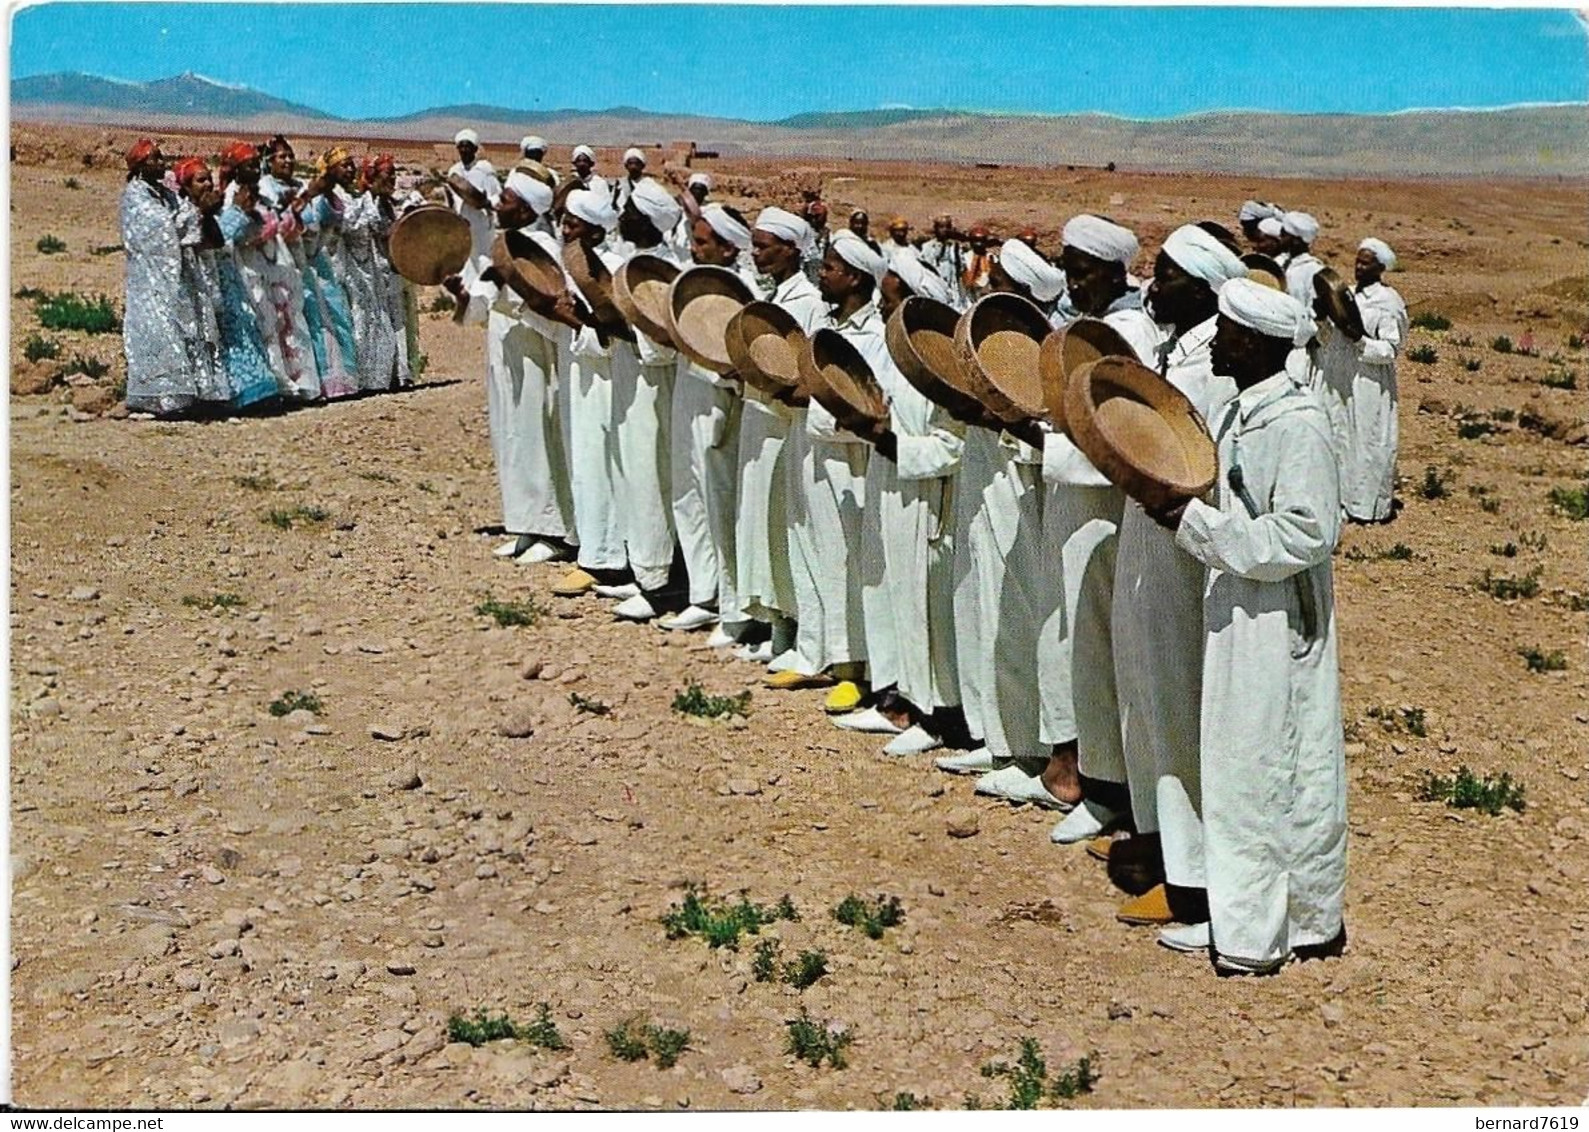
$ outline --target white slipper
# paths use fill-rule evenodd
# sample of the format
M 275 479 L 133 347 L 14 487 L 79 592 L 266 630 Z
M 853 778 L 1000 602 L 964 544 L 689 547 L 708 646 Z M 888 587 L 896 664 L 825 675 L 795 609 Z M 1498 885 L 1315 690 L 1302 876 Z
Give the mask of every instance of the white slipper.
M 1072 806 L 1052 796 L 1042 784 L 1041 777 L 1028 774 L 1014 764 L 999 770 L 990 771 L 979 778 L 975 785 L 975 793 L 1001 798 L 1016 803 L 1030 803 L 1046 809 L 1069 811 Z
M 495 557 L 502 558 L 515 558 L 524 553 L 530 548 L 532 541 L 529 536 L 516 536 L 513 540 L 498 546 L 492 552 Z
M 1075 808 L 1052 829 L 1049 840 L 1057 844 L 1074 844 L 1101 835 L 1105 829 L 1117 822 L 1122 816 L 1120 812 L 1102 806 L 1086 798 Z
M 919 725 L 914 725 L 883 746 L 883 753 L 892 756 L 900 756 L 924 753 L 942 746 L 942 740 Z
M 1211 943 L 1210 924 L 1206 921 L 1198 924 L 1167 926 L 1160 931 L 1158 938 L 1159 944 L 1171 950 L 1187 953 L 1205 953 Z
M 592 587 L 592 592 L 601 597 L 621 600 L 639 596 L 641 592 L 637 584 L 632 582 L 615 585 L 609 585 L 597 584 Z
M 647 598 L 642 594 L 637 594 L 619 603 L 613 610 L 615 616 L 627 620 L 639 622 L 651 621 L 656 615 L 656 611 Z
M 984 745 L 970 750 L 940 757 L 934 761 L 938 769 L 955 774 L 983 774 L 993 769 L 992 755 Z
M 773 656 L 771 640 L 767 640 L 754 645 L 747 644 L 741 645 L 735 650 L 734 655 L 737 659 L 760 663 L 766 663 L 772 660 Z
M 660 627 L 666 630 L 685 631 L 693 631 L 705 628 L 718 622 L 718 613 L 692 604 L 681 612 L 660 622 Z
M 518 564 L 534 564 L 551 561 L 563 556 L 563 552 L 543 540 L 537 540 L 514 559 Z
M 776 673 L 788 670 L 803 671 L 811 667 L 799 651 L 791 647 L 779 653 L 772 658 L 768 666 L 769 672 Z
M 901 734 L 901 729 L 890 721 L 882 712 L 874 707 L 832 717 L 833 725 L 844 730 L 868 733 L 896 735 Z
M 740 643 L 738 635 L 749 622 L 726 622 L 719 621 L 706 640 L 707 646 L 714 649 L 726 648 Z

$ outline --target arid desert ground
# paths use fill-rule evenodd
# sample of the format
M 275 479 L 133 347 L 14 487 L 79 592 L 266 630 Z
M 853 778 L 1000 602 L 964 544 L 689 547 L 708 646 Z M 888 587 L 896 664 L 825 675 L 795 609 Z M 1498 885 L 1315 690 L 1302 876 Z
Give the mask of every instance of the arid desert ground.
M 1090 1107 L 1580 1104 L 1589 1093 L 1589 601 L 1582 494 L 1589 464 L 1587 186 L 1560 182 L 1317 181 L 864 163 L 710 161 L 730 204 L 791 204 L 801 183 L 821 181 L 837 218 L 851 204 L 925 224 L 939 210 L 1009 231 L 1034 223 L 1051 252 L 1065 217 L 1097 209 L 1135 226 L 1149 252 L 1183 219 L 1232 219 L 1253 194 L 1317 214 L 1322 258 L 1344 269 L 1361 235 L 1383 236 L 1403 261 L 1388 281 L 1450 329 L 1413 331 L 1432 362 L 1401 361 L 1401 515 L 1386 527 L 1348 529 L 1336 562 L 1352 829 L 1347 954 L 1263 980 L 1227 980 L 1112 919 L 1121 897 L 1084 852 L 1048 843 L 1052 815 L 972 797 L 971 784 L 824 723 L 820 693 L 764 691 L 760 670 L 656 629 L 614 622 L 603 601 L 549 596 L 559 566 L 522 567 L 491 558 L 499 507 L 486 430 L 482 332 L 422 315 L 426 374 L 412 392 L 210 424 L 117 420 L 118 336 L 41 331 L 62 346 L 55 361 L 26 362 L 35 302 L 11 298 L 11 824 L 14 1101 L 24 1106 L 201 1107 L 837 1108 L 1008 1104 L 1010 1079 L 981 1073 L 1036 1038 L 1053 1076 L 1087 1054 L 1097 1084 L 1067 1104 Z M 128 131 L 13 125 L 11 289 L 122 293 L 115 210 Z M 726 950 L 668 936 L 659 920 L 692 883 L 769 905 L 787 893 L 800 914 Z M 1419 799 L 1422 775 L 1461 766 L 1523 782 L 1527 808 L 1494 816 Z M 544 1003 L 567 1048 L 447 1042 L 447 1018 L 483 1009 L 531 1023 Z M 630 1018 L 691 1032 L 675 1067 L 614 1058 L 604 1034 Z M 786 1024 L 803 1010 L 850 1033 L 846 1068 L 812 1068 L 786 1051 Z M 754 977 L 755 944 L 825 951 L 830 972 L 807 990 Z M 753 689 L 747 720 L 704 724 L 669 708 L 691 680 L 717 695 Z M 829 913 L 848 894 L 898 896 L 905 919 L 874 941 Z M 487 598 L 537 603 L 537 623 L 504 629 L 474 611 Z M 273 717 L 267 707 L 290 690 L 318 697 L 320 714 Z M 79 354 L 110 367 L 33 394 Z M 281 530 L 264 517 L 302 505 L 330 516 Z M 213 152 L 220 138 L 166 139 L 166 152 Z M 1564 655 L 1565 671 L 1531 672 L 1525 651 Z M 444 151 L 408 146 L 409 165 L 441 163 Z

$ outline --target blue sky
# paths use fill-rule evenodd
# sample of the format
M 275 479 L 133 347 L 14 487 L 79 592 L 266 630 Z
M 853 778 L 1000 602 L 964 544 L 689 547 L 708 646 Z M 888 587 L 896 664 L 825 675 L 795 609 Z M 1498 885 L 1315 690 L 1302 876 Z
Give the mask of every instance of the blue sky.
M 906 106 L 1044 113 L 1095 111 L 1149 119 L 1224 108 L 1373 113 L 1424 107 L 1490 107 L 1517 103 L 1589 100 L 1589 52 L 1581 23 L 1567 10 L 1248 8 L 597 6 L 478 4 L 50 4 L 13 14 L 12 77 L 73 70 L 126 79 L 158 78 L 189 70 L 350 117 L 392 116 L 437 105 L 477 102 L 530 110 L 632 105 L 651 110 L 768 120 L 806 111 Z

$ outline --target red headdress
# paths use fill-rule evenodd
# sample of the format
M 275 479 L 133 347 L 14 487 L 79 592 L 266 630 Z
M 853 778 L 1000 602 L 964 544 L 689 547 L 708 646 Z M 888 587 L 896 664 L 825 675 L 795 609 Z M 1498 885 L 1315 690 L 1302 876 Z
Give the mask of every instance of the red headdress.
M 185 187 L 198 173 L 208 171 L 208 165 L 202 158 L 194 156 L 181 159 L 173 167 L 173 173 L 177 183 Z
M 255 159 L 259 156 L 257 147 L 250 143 L 239 141 L 234 141 L 226 146 L 221 152 L 220 161 L 223 169 L 231 169 Z
M 148 138 L 140 138 L 127 152 L 125 160 L 129 171 L 136 171 L 158 148 L 155 142 Z
M 395 172 L 396 165 L 395 156 L 388 154 L 381 154 L 371 157 L 366 157 L 362 163 L 361 174 L 362 181 L 365 187 L 369 186 L 377 176 L 384 172 Z

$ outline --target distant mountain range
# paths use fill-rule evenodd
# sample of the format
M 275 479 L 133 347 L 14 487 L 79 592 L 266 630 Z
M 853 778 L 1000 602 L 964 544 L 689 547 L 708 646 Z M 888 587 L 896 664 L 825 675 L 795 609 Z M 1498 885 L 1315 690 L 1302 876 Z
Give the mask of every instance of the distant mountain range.
M 435 107 L 396 117 L 353 120 L 193 73 L 138 84 L 72 72 L 14 79 L 11 86 L 12 119 L 211 131 L 270 132 L 412 140 L 447 140 L 461 125 L 473 126 L 486 142 L 512 142 L 532 130 L 557 143 L 611 146 L 693 140 L 702 148 L 742 154 L 1047 165 L 1106 165 L 1127 169 L 1334 176 L 1589 176 L 1589 116 L 1584 105 L 1527 106 L 1492 110 L 1430 110 L 1381 115 L 1303 115 L 1237 111 L 1141 122 L 1102 114 L 1018 115 L 906 108 L 800 114 L 770 123 L 646 111 L 638 108 L 523 110 L 480 104 Z

